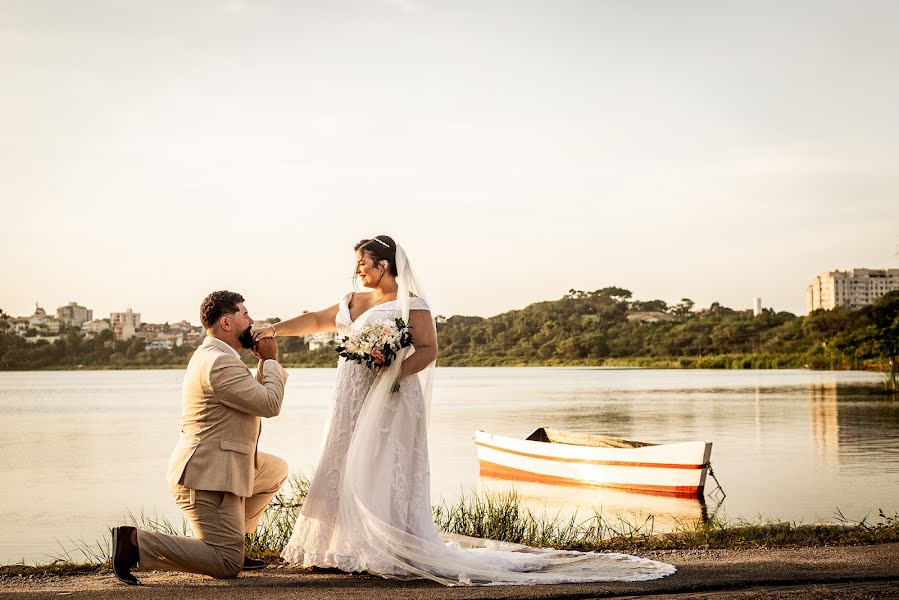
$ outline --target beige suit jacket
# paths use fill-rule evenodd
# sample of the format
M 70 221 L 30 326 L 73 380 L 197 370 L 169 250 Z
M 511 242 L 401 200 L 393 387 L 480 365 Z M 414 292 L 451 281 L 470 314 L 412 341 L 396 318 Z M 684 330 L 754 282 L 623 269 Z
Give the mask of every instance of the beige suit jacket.
M 288 374 L 276 360 L 268 360 L 260 363 L 256 379 L 227 343 L 208 335 L 194 353 L 188 365 L 183 382 L 181 429 L 180 439 L 170 458 L 167 477 L 170 485 L 179 484 L 191 489 L 229 492 L 246 498 L 253 494 L 258 439 L 261 429 L 261 418 L 279 415 Z

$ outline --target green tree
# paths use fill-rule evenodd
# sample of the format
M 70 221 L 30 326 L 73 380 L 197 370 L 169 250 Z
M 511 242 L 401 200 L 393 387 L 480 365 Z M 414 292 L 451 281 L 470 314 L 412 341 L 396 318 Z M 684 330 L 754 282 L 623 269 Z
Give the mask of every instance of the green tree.
M 634 301 L 630 302 L 629 307 L 631 310 L 638 311 L 667 312 L 668 310 L 668 306 L 666 302 L 662 300 L 656 299 L 657 300 L 643 301 Z
M 686 317 L 690 315 L 695 304 L 694 301 L 688 298 L 682 298 L 680 302 L 673 307 L 672 306 L 671 312 L 676 315 L 680 317 Z
M 899 356 L 899 291 L 895 291 L 885 295 L 872 305 L 860 310 L 860 321 L 865 325 L 858 330 L 856 338 L 859 346 L 869 350 L 870 354 L 885 362 L 888 370 L 887 386 L 892 391 L 899 391 L 897 384 L 897 356 Z

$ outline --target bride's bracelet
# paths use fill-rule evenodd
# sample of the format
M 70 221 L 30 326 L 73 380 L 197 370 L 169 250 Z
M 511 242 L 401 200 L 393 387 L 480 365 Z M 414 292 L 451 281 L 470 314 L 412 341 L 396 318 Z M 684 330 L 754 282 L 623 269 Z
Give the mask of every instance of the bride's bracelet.
M 272 337 L 276 337 L 277 335 L 275 324 L 271 324 L 270 326 L 272 329 Z

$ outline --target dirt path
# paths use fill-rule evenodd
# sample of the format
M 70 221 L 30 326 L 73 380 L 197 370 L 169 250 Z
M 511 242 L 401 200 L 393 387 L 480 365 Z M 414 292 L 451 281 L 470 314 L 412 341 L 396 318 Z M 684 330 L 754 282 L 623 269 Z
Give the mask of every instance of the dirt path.
M 654 552 L 643 555 L 677 565 L 678 573 L 665 579 L 639 583 L 606 583 L 545 586 L 504 586 L 448 588 L 424 581 L 394 581 L 368 576 L 316 573 L 280 566 L 241 575 L 238 579 L 221 581 L 200 576 L 160 572 L 139 572 L 143 586 L 130 587 L 119 584 L 110 573 L 61 577 L 8 577 L 0 579 L 0 598 L 28 599 L 54 597 L 128 599 L 157 598 L 183 600 L 213 596 L 218 600 L 257 598 L 310 600 L 317 599 L 483 599 L 518 598 L 551 599 L 666 597 L 711 599 L 734 598 L 842 599 L 899 598 L 899 543 L 870 546 L 810 548 L 791 550 L 713 550 Z

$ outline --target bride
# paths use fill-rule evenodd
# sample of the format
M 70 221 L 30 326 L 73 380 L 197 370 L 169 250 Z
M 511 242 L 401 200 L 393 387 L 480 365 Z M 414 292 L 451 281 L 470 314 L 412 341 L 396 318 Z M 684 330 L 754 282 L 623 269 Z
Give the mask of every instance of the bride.
M 334 330 L 346 337 L 368 323 L 403 318 L 410 326 L 414 345 L 401 351 L 388 368 L 377 372 L 355 362 L 341 359 L 321 455 L 290 539 L 281 556 L 297 566 L 335 568 L 350 572 L 364 571 L 388 577 L 424 577 L 446 585 L 482 584 L 523 584 L 655 579 L 674 573 L 674 566 L 628 555 L 559 551 L 457 536 L 443 540 L 437 530 L 431 510 L 427 430 L 433 368 L 437 354 L 437 333 L 424 293 L 402 248 L 388 236 L 380 235 L 355 244 L 356 276 L 369 293 L 350 293 L 328 309 L 302 315 L 259 330 L 255 337 L 300 336 Z

